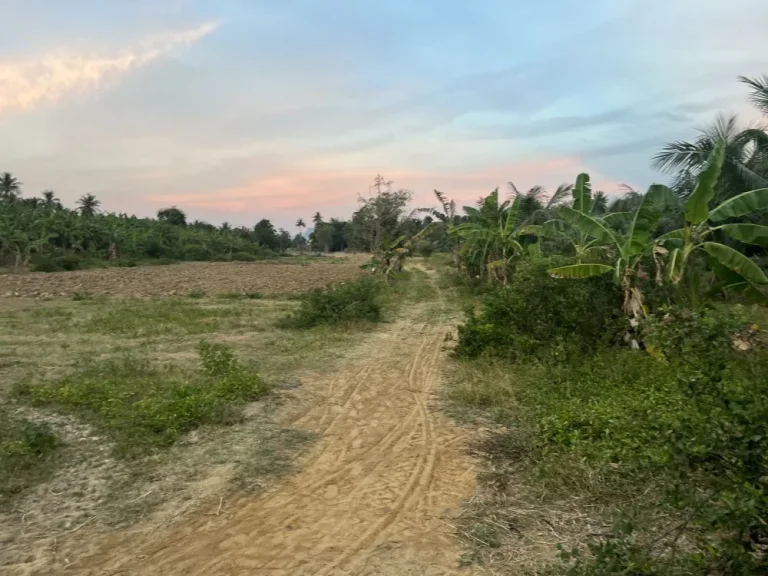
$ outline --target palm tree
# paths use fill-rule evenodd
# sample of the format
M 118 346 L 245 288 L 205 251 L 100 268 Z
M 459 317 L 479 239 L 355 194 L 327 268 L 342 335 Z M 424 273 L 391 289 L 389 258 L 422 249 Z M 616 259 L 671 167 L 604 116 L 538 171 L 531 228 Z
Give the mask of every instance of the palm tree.
M 306 225 L 302 218 L 298 218 L 295 224 L 296 226 L 299 230 L 299 234 L 303 236 L 303 230 L 306 226 Z
M 756 78 L 751 78 L 740 76 L 739 80 L 751 87 L 753 91 L 749 98 L 753 105 L 765 114 L 768 114 L 768 75 L 763 75 Z
M 0 177 L 0 198 L 7 200 L 12 200 L 18 197 L 21 192 L 21 182 L 9 172 L 4 172 Z
M 313 217 L 313 222 L 317 228 L 323 221 L 323 219 L 319 211 L 318 210 Z
M 596 215 L 604 214 L 607 210 L 608 206 L 608 198 L 605 192 L 601 191 L 597 191 L 593 196 L 592 201 L 591 214 Z
M 57 199 L 53 190 L 45 190 L 43 192 L 44 206 L 51 208 L 60 208 L 62 203 Z
M 768 173 L 765 162 L 768 151 L 768 135 L 760 129 L 753 128 L 742 130 L 738 127 L 736 116 L 727 116 L 719 115 L 713 125 L 706 129 L 700 130 L 700 135 L 694 142 L 676 141 L 668 144 L 654 157 L 653 166 L 663 172 L 675 175 L 672 187 L 680 196 L 687 197 L 693 190 L 690 185 L 704 168 L 711 154 L 721 141 L 725 147 L 725 157 L 719 188 L 716 192 L 716 200 L 721 201 L 740 193 L 744 190 L 768 186 Z
M 83 194 L 79 199 L 77 203 L 79 208 L 78 208 L 82 216 L 92 216 L 97 213 L 100 202 L 93 194 Z

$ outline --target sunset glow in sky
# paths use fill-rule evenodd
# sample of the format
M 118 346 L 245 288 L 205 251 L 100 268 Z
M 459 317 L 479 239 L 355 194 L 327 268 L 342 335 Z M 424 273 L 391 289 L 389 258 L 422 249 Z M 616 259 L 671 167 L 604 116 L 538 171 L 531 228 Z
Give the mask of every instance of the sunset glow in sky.
M 740 113 L 745 123 L 757 119 L 736 76 L 768 73 L 767 0 L 541 0 L 283 0 L 0 0 L 3 28 L 0 38 L 0 171 L 12 171 L 24 184 L 25 196 L 53 188 L 67 206 L 83 193 L 97 194 L 105 210 L 151 215 L 164 206 L 178 205 L 193 219 L 251 225 L 264 216 L 284 227 L 319 210 L 325 216 L 348 217 L 377 172 L 416 192 L 414 205 L 432 205 L 434 187 L 466 204 L 511 180 L 520 188 L 540 184 L 553 188 L 586 170 L 597 187 L 614 193 L 622 181 L 641 188 L 666 178 L 650 169 L 650 157 L 667 141 L 695 137 L 694 128 L 708 125 L 719 111 Z

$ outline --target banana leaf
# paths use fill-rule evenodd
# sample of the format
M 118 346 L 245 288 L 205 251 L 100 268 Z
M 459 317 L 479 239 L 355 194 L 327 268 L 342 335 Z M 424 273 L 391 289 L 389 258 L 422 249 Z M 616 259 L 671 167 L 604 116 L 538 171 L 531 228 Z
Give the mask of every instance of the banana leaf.
M 725 201 L 711 211 L 708 218 L 712 221 L 716 222 L 749 214 L 756 211 L 763 210 L 768 208 L 768 188 L 763 188 L 746 192 L 729 199 Z
M 705 242 L 701 246 L 706 252 L 724 266 L 738 273 L 746 280 L 757 285 L 764 285 L 768 284 L 768 278 L 758 265 L 741 253 L 725 245 L 713 242 Z
M 724 144 L 720 141 L 710 155 L 706 167 L 699 176 L 696 186 L 693 192 L 686 201 L 684 206 L 685 220 L 693 224 L 698 224 L 706 220 L 710 216 L 709 205 L 714 196 L 714 190 L 721 172 L 724 159 Z

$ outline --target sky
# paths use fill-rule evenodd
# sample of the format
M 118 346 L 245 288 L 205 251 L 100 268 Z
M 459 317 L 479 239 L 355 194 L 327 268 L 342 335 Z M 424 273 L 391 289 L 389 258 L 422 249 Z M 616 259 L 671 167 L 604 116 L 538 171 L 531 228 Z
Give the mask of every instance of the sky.
M 298 217 L 349 217 L 377 173 L 414 192 L 413 206 L 434 206 L 434 188 L 465 205 L 512 180 L 520 189 L 539 184 L 551 189 L 585 171 L 591 174 L 594 188 L 617 194 L 622 182 L 641 189 L 669 178 L 651 169 L 651 158 L 667 141 L 692 138 L 720 112 L 738 113 L 745 124 L 760 120 L 737 77 L 768 73 L 768 3 L 764 0 L 537 0 L 81 0 L 0 0 L 3 28 L 0 38 L 0 171 L 10 171 L 22 181 L 27 197 L 51 188 L 70 207 L 82 193 L 96 194 L 104 210 L 149 216 L 174 204 L 194 219 L 251 226 L 263 217 L 291 230 Z

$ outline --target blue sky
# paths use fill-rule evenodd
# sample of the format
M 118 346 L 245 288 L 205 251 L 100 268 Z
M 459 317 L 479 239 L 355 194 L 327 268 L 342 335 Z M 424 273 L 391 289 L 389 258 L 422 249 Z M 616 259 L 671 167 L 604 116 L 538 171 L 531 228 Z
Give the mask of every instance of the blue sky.
M 740 113 L 745 123 L 760 119 L 746 102 L 746 90 L 735 77 L 768 73 L 767 1 L 763 0 L 600 0 L 416 1 L 288 0 L 281 3 L 249 0 L 0 0 L 5 32 L 0 39 L 0 169 L 19 176 L 29 196 L 51 187 L 69 205 L 82 193 L 96 193 L 106 210 L 149 214 L 174 203 L 196 218 L 249 225 L 266 216 L 284 227 L 319 210 L 326 216 L 348 216 L 377 172 L 416 192 L 415 204 L 429 205 L 434 187 L 466 203 L 511 180 L 521 188 L 539 184 L 552 188 L 586 170 L 600 188 L 613 193 L 624 182 L 641 188 L 666 178 L 650 169 L 650 157 L 667 141 L 695 136 L 694 128 L 708 125 L 719 111 Z

